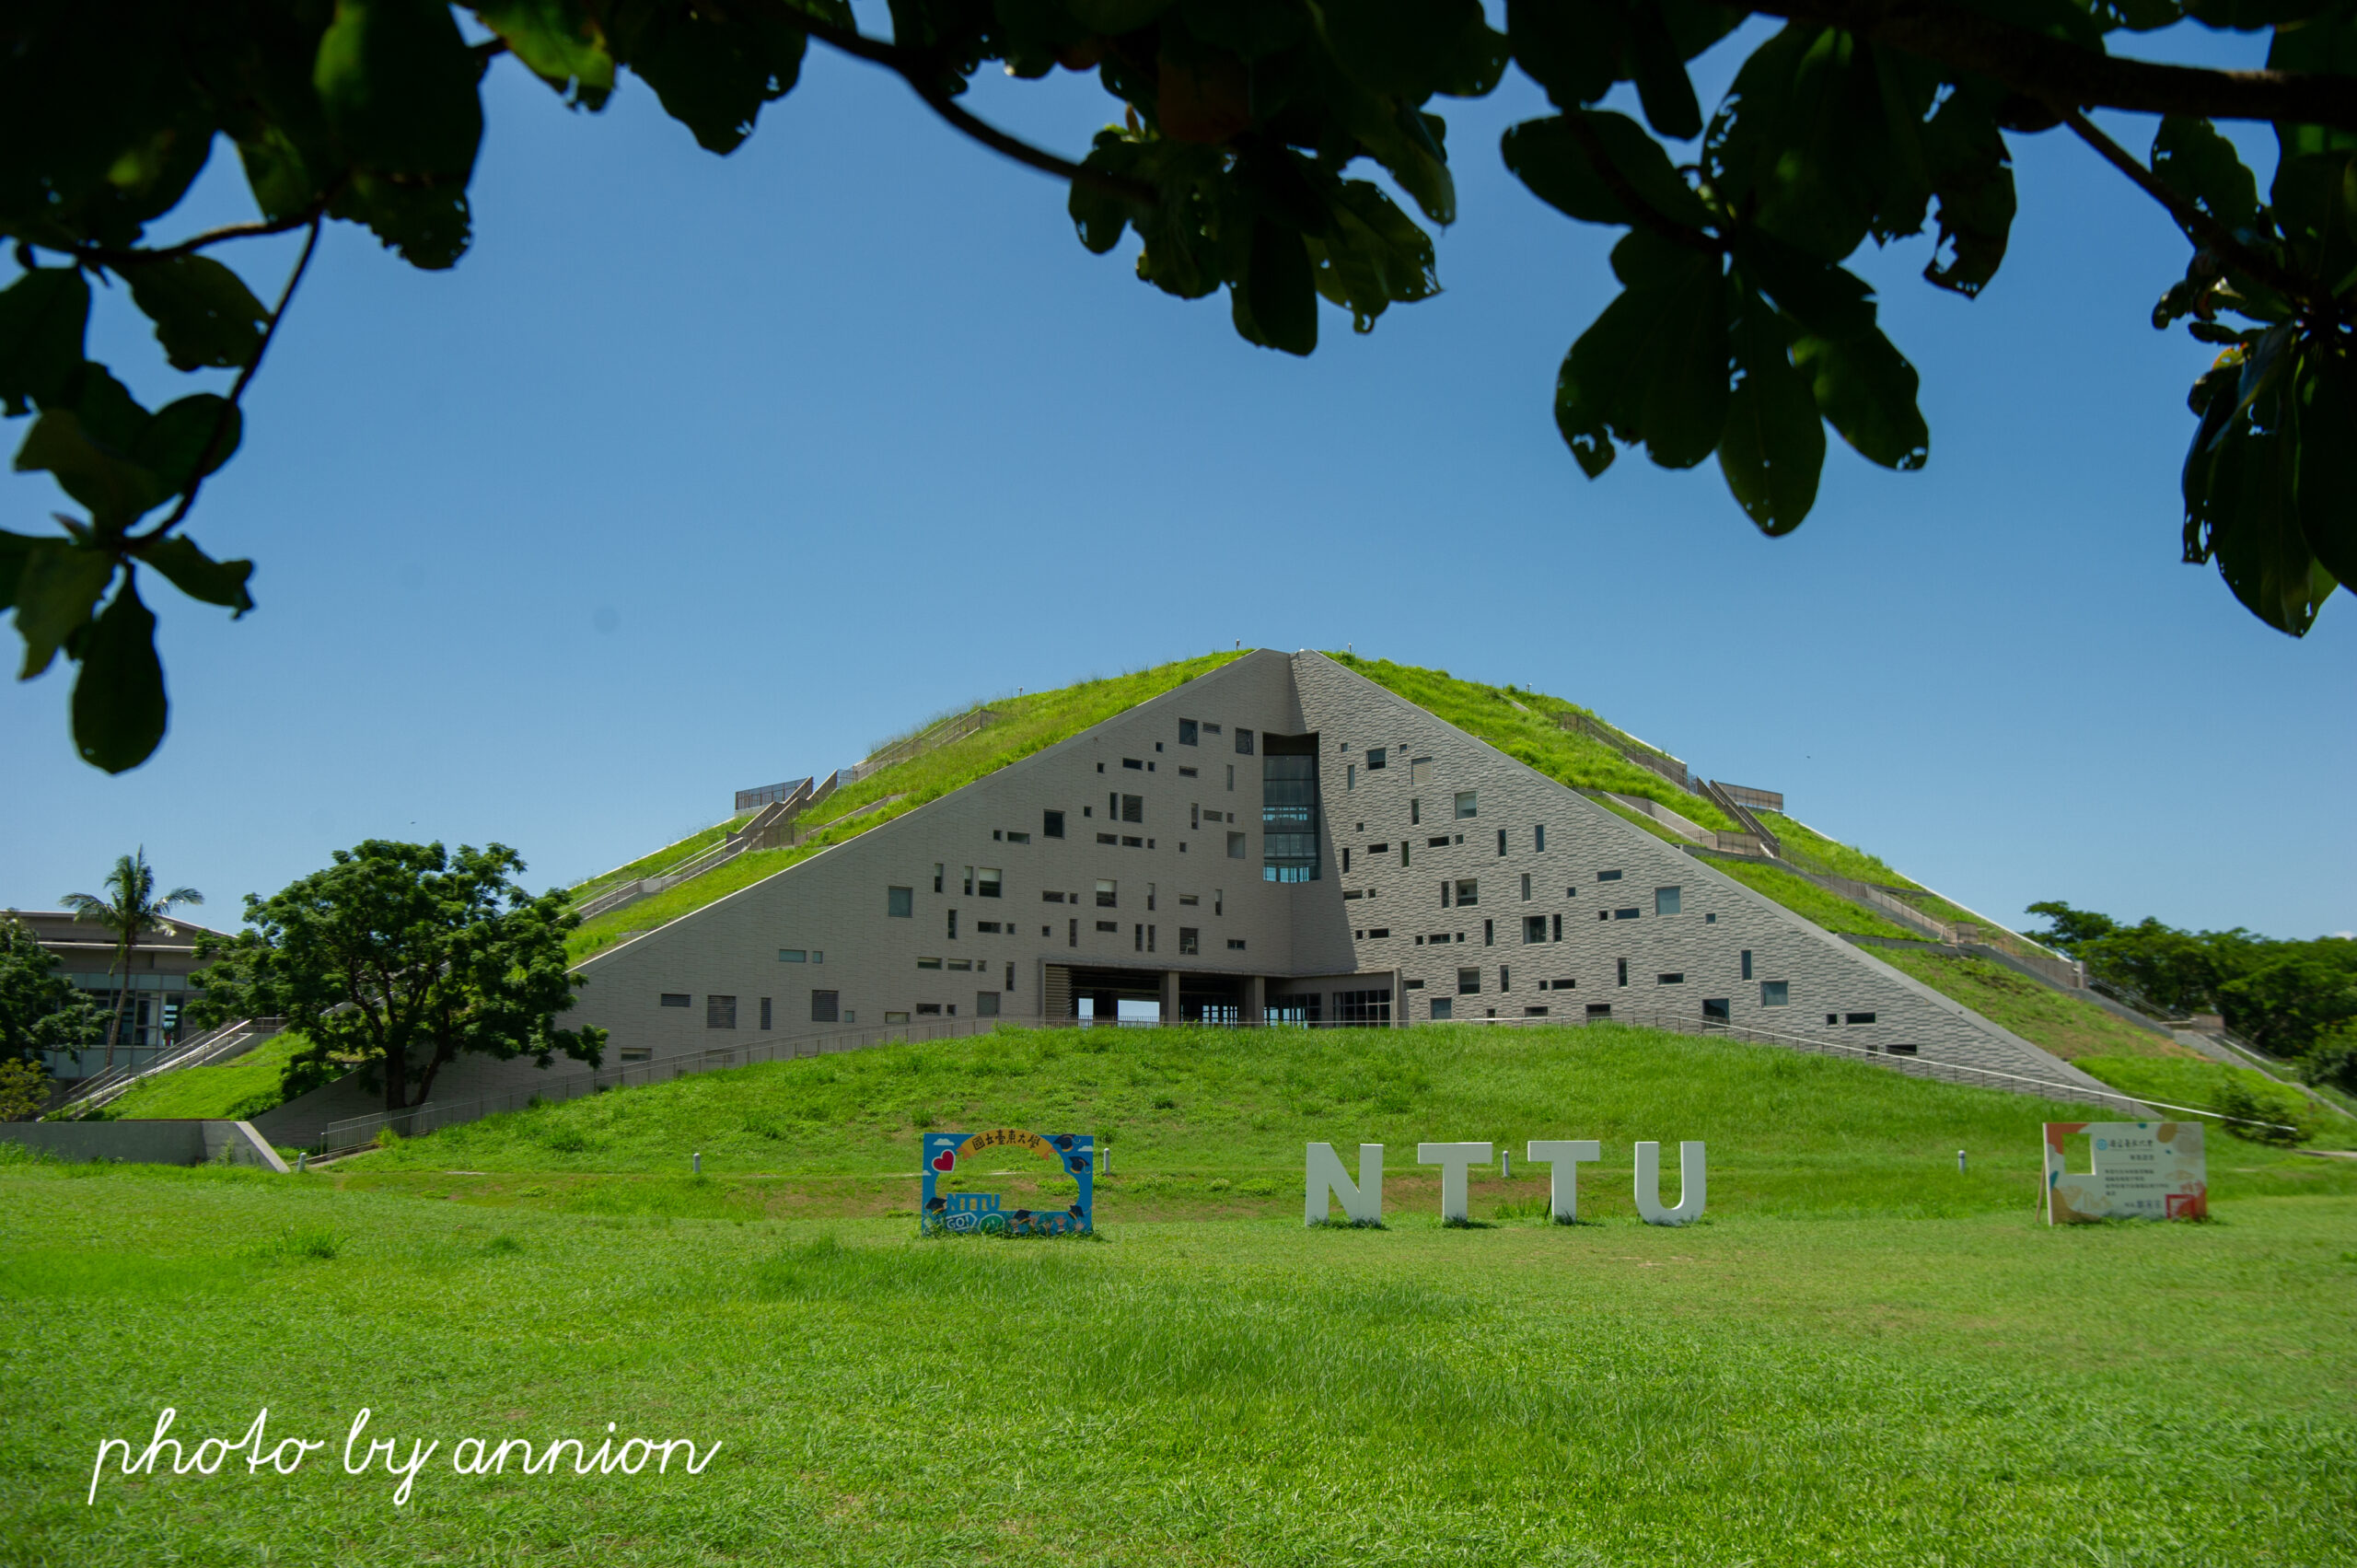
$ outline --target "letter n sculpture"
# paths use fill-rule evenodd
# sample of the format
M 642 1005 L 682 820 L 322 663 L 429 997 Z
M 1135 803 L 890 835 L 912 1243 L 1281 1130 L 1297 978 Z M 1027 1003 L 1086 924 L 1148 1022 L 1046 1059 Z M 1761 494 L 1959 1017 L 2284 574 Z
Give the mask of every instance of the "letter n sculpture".
M 924 1234 L 1057 1235 L 1093 1232 L 1094 1134 L 1040 1134 L 1020 1130 L 1002 1129 L 972 1133 L 928 1132 L 923 1138 L 923 1170 L 920 1229 Z M 1062 1209 L 1004 1208 L 1000 1194 L 940 1191 L 942 1180 L 970 1163 L 990 1163 L 994 1151 L 1002 1158 L 1014 1154 L 1030 1155 L 1049 1163 L 1048 1178 L 1069 1177 L 1077 1183 L 1076 1200 Z

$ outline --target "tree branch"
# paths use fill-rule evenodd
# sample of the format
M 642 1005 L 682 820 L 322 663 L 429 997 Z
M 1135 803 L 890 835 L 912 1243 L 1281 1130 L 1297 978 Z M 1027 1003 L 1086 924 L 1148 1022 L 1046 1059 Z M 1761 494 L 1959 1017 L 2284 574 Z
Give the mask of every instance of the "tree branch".
M 2043 102 L 2201 118 L 2308 123 L 2357 131 L 2357 87 L 2349 76 L 2314 73 L 2214 70 L 2128 59 L 2081 47 L 1941 0 L 1757 0 L 1747 7 L 1756 13 L 1840 27 L 1940 64 L 1985 75 Z
M 1089 168 L 1025 142 L 992 125 L 967 110 L 941 85 L 938 75 L 939 60 L 933 52 L 870 38 L 853 29 L 842 29 L 802 10 L 789 7 L 791 24 L 837 50 L 897 73 L 937 115 L 972 139 L 1014 160 L 1068 181 L 1091 187 L 1109 194 L 1150 204 L 1160 201 L 1160 192 L 1153 184 Z
M 238 374 L 193 469 L 192 481 L 168 518 L 145 534 L 124 540 L 125 549 L 135 554 L 160 540 L 185 518 L 202 488 L 215 454 L 227 433 L 229 419 L 238 412 L 243 396 L 258 371 L 316 250 L 324 220 L 324 212 L 313 214 L 303 248 L 253 355 Z
M 155 249 L 122 249 L 95 246 L 76 247 L 68 253 L 78 258 L 98 262 L 114 270 L 182 258 L 219 243 L 245 238 L 273 236 L 290 232 L 315 224 L 324 213 L 324 201 L 300 213 L 275 220 L 231 225 L 201 233 L 174 245 Z
M 2221 224 L 2185 199 L 2073 108 L 2055 106 L 2061 120 L 2082 140 L 2167 210 L 2179 226 L 2231 265 L 2286 297 L 2330 308 L 2330 295 L 2319 296 L 2316 281 L 2303 278 L 2241 242 Z

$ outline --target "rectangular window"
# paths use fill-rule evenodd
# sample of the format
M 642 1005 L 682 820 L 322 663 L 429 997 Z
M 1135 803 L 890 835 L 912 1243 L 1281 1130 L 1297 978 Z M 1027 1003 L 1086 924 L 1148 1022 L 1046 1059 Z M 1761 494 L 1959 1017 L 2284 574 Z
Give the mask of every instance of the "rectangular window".
M 1179 953 L 1183 956 L 1193 956 L 1200 954 L 1200 928 L 1181 927 L 1179 931 Z
M 1122 765 L 1126 770 L 1144 771 L 1145 765 L 1142 760 L 1134 759 L 1122 759 Z
M 1472 878 L 1457 879 L 1454 884 L 1456 903 L 1460 906 L 1471 906 L 1478 903 L 1478 879 Z
M 1457 792 L 1455 798 L 1455 817 L 1460 819 L 1472 818 L 1478 815 L 1478 799 L 1476 791 Z
M 1232 793 L 1235 788 L 1235 768 L 1232 763 L 1226 766 L 1226 789 Z
M 1077 930 L 1078 923 L 1075 916 L 1068 921 L 1068 947 L 1076 947 L 1077 944 Z
M 1875 1013 L 1870 1012 L 1849 1012 L 1844 1015 L 1844 1023 L 1848 1025 L 1872 1025 L 1877 1020 Z
M 1440 884 L 1440 900 L 1442 908 L 1446 909 L 1451 906 L 1451 892 L 1453 884 L 1444 879 Z
M 1064 812 L 1061 810 L 1044 810 L 1042 817 L 1042 836 L 1049 838 L 1061 839 L 1065 836 Z
M 664 1007 L 686 1008 L 691 1006 L 691 995 L 688 993 L 660 993 L 660 1005 Z
M 1214 889 L 1214 916 L 1224 915 L 1224 889 Z
M 1507 833 L 1505 830 L 1501 829 L 1496 831 L 1496 851 L 1498 855 L 1503 856 L 1507 854 Z
M 1226 834 L 1228 857 L 1242 860 L 1248 858 L 1247 835 L 1241 831 L 1231 831 Z
M 1562 916 L 1559 913 L 1552 916 L 1552 941 L 1559 942 L 1562 941 Z
M 1510 967 L 1502 965 L 1499 969 L 1499 989 L 1502 993 L 1510 990 Z
M 737 1028 L 737 998 L 733 995 L 707 995 L 707 1028 L 732 1029 Z
M 975 928 L 979 934 L 1000 934 L 1002 930 L 1001 923 L 993 921 L 977 921 Z M 1012 925 L 1010 922 L 1006 928 L 1007 934 L 1012 934 Z
M 1421 825 L 1421 798 L 1411 797 L 1411 825 Z
M 888 1011 L 884 1014 L 884 1021 L 887 1025 L 899 1024 L 907 1024 L 910 1020 L 910 1014 L 905 1011 Z
M 971 971 L 974 966 L 974 961 L 970 959 L 953 958 L 948 961 L 947 970 L 954 971 Z
M 1242 951 L 1246 949 L 1247 944 L 1244 939 L 1231 938 L 1226 940 L 1226 949 L 1233 951 Z
M 1707 1022 L 1728 1023 L 1731 1019 L 1731 1006 L 1728 999 L 1705 999 L 1702 1003 L 1702 1016 Z
M 654 1057 L 652 1048 L 643 1047 L 622 1047 L 620 1051 L 620 1062 L 625 1065 L 648 1062 Z
M 1677 985 L 1684 983 L 1685 977 L 1682 971 L 1673 971 L 1657 973 L 1657 985 Z
M 1156 892 L 1156 884 L 1150 882 L 1146 885 L 1145 900 L 1145 908 L 1150 912 L 1155 911 L 1157 906 Z
M 1480 994 L 1481 988 L 1480 968 L 1462 968 L 1457 970 L 1457 993 L 1461 995 Z
M 1369 771 L 1382 770 L 1387 767 L 1387 748 L 1372 748 L 1366 751 L 1366 766 Z
M 1095 900 L 1097 907 L 1105 908 L 1118 907 L 1117 882 L 1112 880 L 1097 880 L 1095 886 Z
M 918 1016 L 941 1016 L 942 1006 L 938 1002 L 929 1004 L 917 1004 L 914 1010 Z
M 946 912 L 946 937 L 950 940 L 956 940 L 958 936 L 958 912 L 954 909 Z
M 1547 937 L 1547 925 L 1546 917 L 1542 915 L 1531 915 L 1523 918 L 1523 939 L 1526 945 L 1546 942 Z
M 1399 865 L 1404 868 L 1411 865 L 1411 846 L 1404 839 L 1399 845 Z
M 1065 894 L 1060 890 L 1043 890 L 1042 897 L 1044 902 L 1056 903 L 1065 902 Z
M 994 1016 L 999 1015 L 1001 996 L 998 993 L 981 992 L 977 993 L 975 1012 L 978 1016 Z
M 1341 870 L 1346 873 L 1350 872 L 1352 851 L 1347 846 L 1341 850 Z
M 1746 949 L 1740 951 L 1740 978 L 1746 981 L 1753 980 L 1753 950 Z
M 1449 1021 L 1453 1019 L 1454 997 L 1434 997 L 1431 1001 L 1431 1016 L 1434 1021 Z
M 1239 727 L 1235 733 L 1235 749 L 1237 755 L 1254 755 L 1254 731 Z
M 1678 914 L 1680 909 L 1680 889 L 1677 887 L 1662 887 L 1655 889 L 1655 912 L 1657 916 Z
M 1355 787 L 1357 768 L 1355 764 L 1346 765 L 1346 791 L 1354 791 Z
M 1428 838 L 1427 842 L 1427 848 L 1448 847 L 1450 840 L 1447 834 Z
M 791 963 L 801 963 L 808 961 L 807 950 L 782 948 L 778 950 L 778 961 Z
M 920 970 L 941 970 L 943 966 L 943 959 L 936 956 L 932 957 L 921 956 L 916 959 L 916 967 Z
M 1597 872 L 1596 879 L 1599 882 L 1608 882 L 1620 880 L 1622 877 L 1622 872 L 1619 870 L 1607 870 Z
M 1119 928 L 1118 922 L 1104 921 L 1100 920 L 1096 923 L 1096 928 L 1098 933 L 1105 934 L 1118 934 Z
M 1199 726 L 1197 720 L 1182 718 L 1178 722 L 1178 740 L 1181 745 L 1194 746 L 1199 744 Z
M 1763 1007 L 1773 1006 L 1782 1006 L 1789 1005 L 1789 981 L 1760 981 L 1760 1004 Z
M 1494 921 L 1485 919 L 1483 923 L 1483 943 L 1484 947 L 1494 945 Z
M 976 891 L 979 897 L 996 899 L 1002 896 L 1003 877 L 1001 869 L 984 867 L 978 870 L 976 881 Z
M 1004 967 L 1004 978 L 1003 990 L 1010 993 L 1016 988 L 1015 972 L 1015 965 L 1009 961 Z
M 1183 907 L 1196 907 L 1200 905 L 1200 896 L 1195 894 L 1187 894 L 1183 893 L 1178 896 L 1178 904 Z
M 975 869 L 972 865 L 964 866 L 962 889 L 964 896 L 971 897 L 974 893 Z
M 1098 844 L 1118 846 L 1120 840 L 1118 834 L 1099 832 L 1096 836 L 1096 841 Z
M 933 875 L 933 891 L 937 894 L 943 893 L 946 866 L 941 863 L 935 863 Z
M 1634 907 L 1617 908 L 1612 912 L 1614 920 L 1633 920 L 1641 917 L 1641 909 Z
M 1530 874 L 1523 874 L 1520 880 L 1520 896 L 1523 900 L 1527 901 L 1532 897 L 1532 878 Z
M 768 997 L 760 998 L 760 1029 L 765 1033 L 772 1030 L 772 999 Z
M 1611 1015 L 1611 1006 L 1608 1004 L 1590 1004 L 1585 1006 L 1585 1015 L 1588 1020 L 1608 1019 Z
M 1390 935 L 1390 930 L 1387 927 L 1370 928 L 1365 935 L 1368 939 L 1387 939 Z
M 1190 830 L 1200 830 L 1201 824 L 1202 809 L 1199 803 L 1190 805 Z
M 1431 783 L 1433 760 L 1429 757 L 1412 758 L 1411 763 L 1411 787 L 1422 787 Z
M 1617 960 L 1617 984 L 1626 987 L 1629 983 L 1628 961 L 1623 958 Z
M 911 917 L 913 897 L 912 889 L 905 887 L 889 887 L 888 890 L 888 917 L 907 918 Z
M 1182 766 L 1178 770 L 1179 776 L 1186 778 L 1199 778 L 1199 771 L 1196 767 Z
M 1120 820 L 1132 823 L 1143 823 L 1143 796 L 1124 794 L 1120 797 Z
M 1544 853 L 1546 846 L 1546 829 L 1544 825 L 1538 825 L 1534 830 L 1535 841 L 1534 847 L 1537 852 Z

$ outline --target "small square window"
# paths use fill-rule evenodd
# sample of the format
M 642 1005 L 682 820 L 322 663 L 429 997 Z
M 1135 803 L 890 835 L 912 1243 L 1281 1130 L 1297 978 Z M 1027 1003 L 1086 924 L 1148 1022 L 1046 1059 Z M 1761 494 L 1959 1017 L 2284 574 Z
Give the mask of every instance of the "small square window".
M 1431 1000 L 1431 1016 L 1434 1021 L 1451 1021 L 1453 1017 L 1453 997 L 1436 996 Z
M 1764 1007 L 1787 1005 L 1789 1002 L 1789 981 L 1761 981 L 1760 986 L 1760 1005 Z
M 1366 766 L 1370 772 L 1387 769 L 1387 748 L 1373 748 L 1366 751 Z
M 737 998 L 733 995 L 707 995 L 707 1028 L 732 1029 L 737 1028 Z
M 1478 816 L 1478 792 L 1474 791 L 1456 792 L 1455 798 L 1455 817 L 1460 819 L 1472 818 Z
M 980 897 L 996 899 L 1002 896 L 1003 877 L 1001 869 L 983 867 L 977 870 L 975 893 Z
M 1097 880 L 1095 885 L 1095 902 L 1097 907 L 1106 908 L 1118 907 L 1117 882 L 1113 880 Z
M 1254 751 L 1254 732 L 1247 728 L 1238 728 L 1235 733 L 1235 746 L 1236 753 L 1241 755 L 1252 755 Z
M 1457 971 L 1457 993 L 1461 995 L 1480 994 L 1481 989 L 1480 971 L 1479 968 L 1460 968 Z
M 1457 879 L 1454 884 L 1455 902 L 1461 906 L 1471 906 L 1478 903 L 1478 879 L 1474 878 Z
M 1655 915 L 1675 915 L 1680 912 L 1680 889 L 1677 887 L 1662 887 L 1655 889 Z
M 1702 1003 L 1702 1015 L 1706 1021 L 1724 1023 L 1729 1022 L 1731 1018 L 1730 1002 L 1726 999 L 1705 999 Z
M 888 916 L 895 918 L 908 918 L 912 917 L 913 889 L 908 887 L 888 887 Z
M 999 1015 L 1001 996 L 999 993 L 990 992 L 979 992 L 976 996 L 976 1016 L 994 1016 Z
M 1198 955 L 1200 951 L 1200 928 L 1179 927 L 1179 953 L 1183 956 Z

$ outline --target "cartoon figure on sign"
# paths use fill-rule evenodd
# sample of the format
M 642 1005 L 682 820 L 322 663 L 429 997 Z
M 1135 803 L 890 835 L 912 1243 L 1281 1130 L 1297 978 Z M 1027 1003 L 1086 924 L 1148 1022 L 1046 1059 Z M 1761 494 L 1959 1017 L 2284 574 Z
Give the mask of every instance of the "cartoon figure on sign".
M 920 1213 L 921 1232 L 929 1233 L 1010 1235 L 1053 1235 L 1093 1231 L 1094 1138 L 1092 1134 L 1039 1134 L 1020 1130 L 1004 1129 L 974 1133 L 926 1132 L 923 1140 L 923 1193 Z M 1070 1176 L 1078 1185 L 1077 1200 L 1061 1213 L 1023 1207 L 1003 1212 L 998 1194 L 941 1191 L 942 1179 L 985 1155 L 1000 1150 L 1028 1155 L 1048 1162 L 1044 1177 Z

